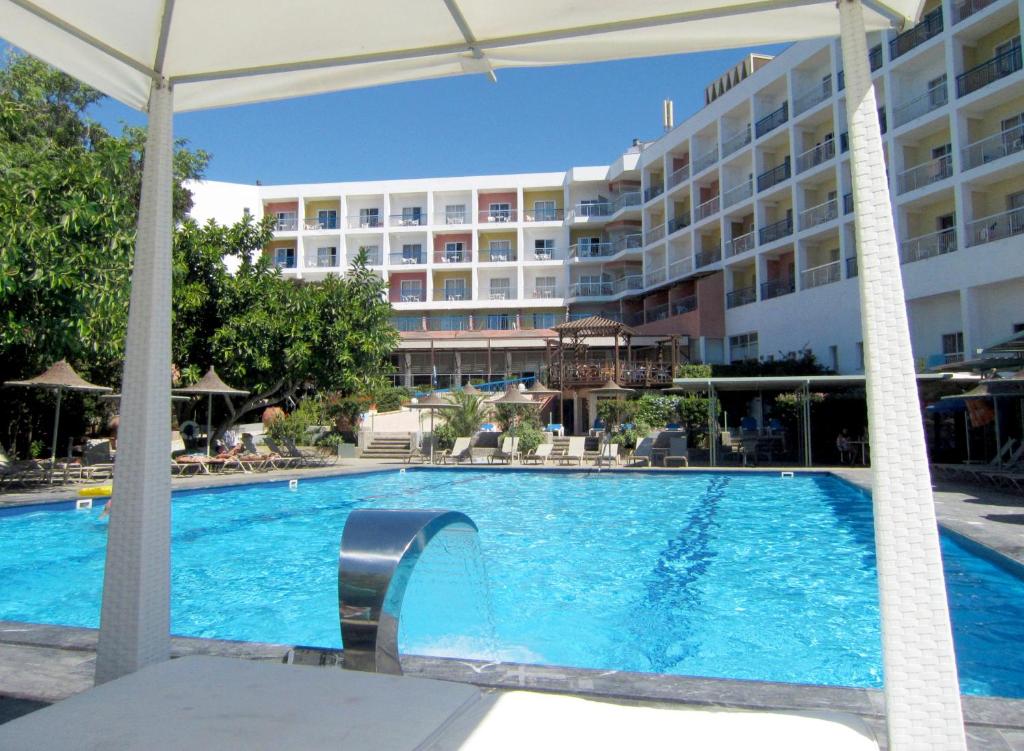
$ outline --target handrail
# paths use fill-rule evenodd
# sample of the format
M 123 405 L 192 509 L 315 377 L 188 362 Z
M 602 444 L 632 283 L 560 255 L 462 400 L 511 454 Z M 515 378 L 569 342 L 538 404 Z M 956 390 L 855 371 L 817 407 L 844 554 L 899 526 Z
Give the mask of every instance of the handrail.
M 752 303 L 756 301 L 756 286 L 750 286 L 733 290 L 727 293 L 726 300 L 726 304 L 727 308 L 733 308 Z
M 949 228 L 916 237 L 906 239 L 900 243 L 901 264 L 906 264 L 949 253 L 957 250 L 957 240 L 955 228 Z
M 954 9 L 954 23 L 958 23 L 962 21 L 992 4 L 996 0 L 966 0 L 957 5 Z
M 426 213 L 422 212 L 417 216 L 407 216 L 403 214 L 391 214 L 389 217 L 389 224 L 392 226 L 425 226 L 427 223 Z
M 442 510 L 355 509 L 349 513 L 341 538 L 338 568 L 338 598 L 341 635 L 344 652 L 344 668 L 397 675 L 402 675 L 398 647 L 398 637 L 402 603 L 415 566 L 432 539 L 444 529 L 452 528 L 475 532 L 479 530 L 471 518 L 460 512 Z
M 761 299 L 764 301 L 795 292 L 795 278 L 781 278 L 769 280 L 761 284 Z
M 837 260 L 824 264 L 803 270 L 801 274 L 801 285 L 802 289 L 808 289 L 840 281 L 841 275 L 841 261 Z
M 951 177 L 953 173 L 952 159 L 951 155 L 947 154 L 910 168 L 897 175 L 897 194 L 903 194 L 941 180 Z
M 835 156 L 835 141 L 830 138 L 801 153 L 796 160 L 797 170 L 798 174 L 831 159 Z
M 700 268 L 711 264 L 721 260 L 721 247 L 716 248 L 705 249 L 695 253 L 694 258 L 695 267 Z
M 721 153 L 723 158 L 730 155 L 751 142 L 751 127 L 749 123 L 741 127 L 741 130 L 724 139 L 721 145 Z
M 752 229 L 751 231 L 743 235 L 738 236 L 726 241 L 724 248 L 726 257 L 731 257 L 747 251 L 753 249 L 755 245 L 755 233 Z
M 1017 125 L 985 138 L 967 145 L 962 150 L 962 159 L 963 169 L 967 170 L 1009 155 L 1024 150 L 1024 125 Z
M 943 28 L 943 19 L 941 6 L 925 15 L 917 25 L 898 35 L 889 42 L 890 59 L 894 60 L 942 32 Z
M 355 215 L 347 217 L 347 227 L 350 229 L 363 229 L 370 228 L 375 229 L 383 227 L 383 219 L 379 214 L 371 216 L 363 216 Z
M 1020 42 L 1020 37 L 1016 37 L 1016 44 L 1006 51 L 958 75 L 956 80 L 958 97 L 963 97 L 1000 79 L 1018 71 L 1022 69 L 1022 52 Z
M 694 176 L 713 164 L 718 160 L 718 146 L 716 145 L 708 151 L 696 157 L 693 161 L 693 174 Z
M 752 180 L 748 180 L 722 193 L 722 207 L 728 207 L 751 197 L 753 193 L 753 185 Z
M 757 190 L 760 192 L 768 189 L 779 183 L 791 177 L 791 168 L 790 161 L 787 157 L 783 162 L 757 176 Z
M 838 217 L 838 202 L 834 199 L 830 199 L 822 203 L 804 210 L 800 214 L 800 225 L 801 229 L 805 229 L 825 223 Z
M 780 107 L 757 121 L 755 125 L 756 136 L 761 137 L 769 132 L 788 121 L 789 115 L 788 102 L 784 102 Z
M 669 266 L 669 276 L 672 278 L 683 276 L 692 272 L 693 268 L 693 259 L 691 255 L 671 262 Z
M 644 244 L 646 245 L 660 240 L 664 238 L 666 233 L 666 224 L 660 224 L 644 232 Z
M 1018 208 L 974 220 L 967 225 L 968 244 L 973 246 L 1024 234 L 1024 209 Z
M 672 172 L 668 178 L 667 183 L 667 187 L 670 189 L 683 182 L 690 176 L 690 164 L 687 163 Z
M 790 217 L 771 223 L 759 229 L 759 238 L 760 244 L 766 244 L 772 242 L 789 235 L 793 233 L 793 223 Z
M 716 195 L 697 206 L 694 212 L 694 217 L 695 221 L 699 221 L 708 217 L 718 212 L 720 207 L 720 196 Z
M 898 127 L 926 114 L 948 103 L 948 91 L 945 76 L 942 76 L 942 82 L 928 89 L 922 94 L 912 99 L 895 106 L 893 112 L 895 125 Z
M 794 114 L 799 115 L 829 98 L 832 94 L 832 83 L 831 76 L 828 76 L 820 83 L 794 97 L 793 102 Z

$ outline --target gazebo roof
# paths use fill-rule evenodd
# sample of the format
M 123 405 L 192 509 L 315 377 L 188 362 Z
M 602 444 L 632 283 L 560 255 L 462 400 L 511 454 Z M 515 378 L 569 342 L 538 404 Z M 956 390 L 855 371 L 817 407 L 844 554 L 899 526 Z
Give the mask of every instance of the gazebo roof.
M 632 336 L 636 334 L 632 328 L 620 322 L 599 316 L 591 316 L 584 318 L 565 322 L 552 328 L 560 334 L 567 334 L 578 337 L 623 336 Z

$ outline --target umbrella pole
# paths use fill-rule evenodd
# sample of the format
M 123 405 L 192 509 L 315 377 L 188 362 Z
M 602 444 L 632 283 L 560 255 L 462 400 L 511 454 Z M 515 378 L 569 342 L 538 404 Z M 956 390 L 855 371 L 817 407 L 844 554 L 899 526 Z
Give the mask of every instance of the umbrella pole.
M 846 109 L 849 131 L 860 306 L 864 345 L 869 434 L 873 457 L 871 472 L 882 634 L 885 700 L 889 743 L 894 750 L 935 749 L 958 751 L 966 748 L 960 693 L 938 535 L 899 258 L 876 99 L 870 71 L 862 0 L 837 0 L 846 91 Z
M 206 454 L 208 458 L 210 456 L 211 438 L 212 416 L 212 394 L 208 394 L 207 428 L 206 433 Z
M 998 398 L 994 395 L 992 399 L 993 403 L 994 421 L 995 437 L 998 465 L 1001 469 L 1003 466 L 1003 447 L 1001 443 L 1001 435 L 999 414 L 998 407 Z
M 55 466 L 56 452 L 57 448 L 59 420 L 61 405 L 62 389 L 57 387 L 57 398 L 56 402 L 53 432 L 50 468 L 51 475 L 48 481 L 52 483 L 52 477 Z

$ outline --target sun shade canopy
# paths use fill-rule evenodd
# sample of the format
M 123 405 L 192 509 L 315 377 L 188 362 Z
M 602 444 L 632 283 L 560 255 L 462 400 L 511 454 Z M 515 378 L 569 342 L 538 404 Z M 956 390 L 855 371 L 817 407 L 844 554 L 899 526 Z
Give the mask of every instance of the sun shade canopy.
M 92 384 L 86 381 L 64 360 L 60 360 L 52 365 L 45 371 L 39 375 L 27 380 L 6 382 L 4 386 L 15 386 L 62 389 L 87 392 L 102 393 L 112 392 L 111 388 Z
M 776 0 L 744 3 L 721 0 L 598 2 L 580 3 L 575 0 L 518 0 L 504 4 L 486 0 L 382 0 L 378 2 L 285 3 L 262 0 L 89 0 L 0 0 L 0 29 L 7 40 L 136 109 L 146 109 L 152 80 L 163 78 L 175 85 L 175 110 L 184 111 L 470 73 L 491 74 L 499 68 L 559 65 L 761 45 L 838 35 L 839 21 L 833 0 Z M 919 0 L 864 2 L 867 31 L 886 29 L 918 17 L 922 4 Z
M 203 377 L 193 385 L 184 388 L 174 389 L 175 393 L 181 394 L 198 395 L 215 395 L 219 394 L 241 396 L 248 395 L 249 392 L 231 387 L 225 384 L 215 371 L 212 366 Z

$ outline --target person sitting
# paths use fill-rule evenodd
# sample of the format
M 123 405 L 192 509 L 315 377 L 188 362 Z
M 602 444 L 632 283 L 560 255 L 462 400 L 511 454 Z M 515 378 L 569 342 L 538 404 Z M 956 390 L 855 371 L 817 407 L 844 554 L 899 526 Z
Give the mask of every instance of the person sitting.
M 850 444 L 850 440 L 847 429 L 843 428 L 836 438 L 836 447 L 839 457 L 840 464 L 845 464 L 850 463 L 852 456 Z

